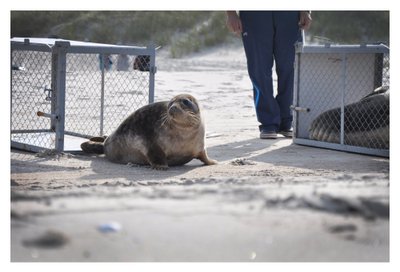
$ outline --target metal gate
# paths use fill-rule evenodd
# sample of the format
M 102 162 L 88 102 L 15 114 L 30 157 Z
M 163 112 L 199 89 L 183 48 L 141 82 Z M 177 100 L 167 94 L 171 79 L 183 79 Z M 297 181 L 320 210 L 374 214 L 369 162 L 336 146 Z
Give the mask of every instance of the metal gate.
M 383 45 L 325 45 L 303 46 L 299 43 L 296 55 L 294 97 L 294 143 L 359 153 L 389 157 L 389 48 Z
M 36 152 L 44 150 L 70 151 L 79 150 L 80 143 L 87 137 L 107 135 L 113 131 L 125 117 L 138 108 L 154 101 L 155 47 L 122 46 L 55 39 L 27 38 L 12 38 L 11 43 L 11 147 Z

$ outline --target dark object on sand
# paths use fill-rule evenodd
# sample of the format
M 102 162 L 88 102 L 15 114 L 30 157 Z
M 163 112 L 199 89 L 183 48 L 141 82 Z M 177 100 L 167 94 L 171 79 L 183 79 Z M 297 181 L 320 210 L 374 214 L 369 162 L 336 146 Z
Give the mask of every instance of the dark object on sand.
M 137 55 L 139 56 L 135 57 L 133 67 L 134 70 L 145 71 L 149 71 L 150 69 L 150 56 L 146 55 Z
M 48 230 L 42 235 L 36 238 L 28 239 L 23 241 L 23 245 L 27 247 L 49 248 L 58 248 L 64 246 L 67 242 L 68 244 L 69 240 L 68 237 L 64 234 L 58 231 L 52 230 Z

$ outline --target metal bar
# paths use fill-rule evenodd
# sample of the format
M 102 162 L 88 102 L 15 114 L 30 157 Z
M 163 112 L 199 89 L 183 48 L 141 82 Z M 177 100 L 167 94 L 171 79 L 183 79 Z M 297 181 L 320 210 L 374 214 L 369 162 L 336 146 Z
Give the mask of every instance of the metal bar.
M 341 117 L 340 124 L 340 142 L 343 146 L 344 142 L 345 120 L 345 110 L 344 112 L 345 104 L 346 85 L 347 65 L 347 56 L 344 52 L 344 54 L 342 54 L 342 79 L 341 98 L 341 112 L 340 119 Z
M 31 44 L 27 44 L 16 42 L 11 42 L 11 50 L 27 51 L 31 51 L 48 52 L 52 52 L 52 50 L 51 46 L 45 45 Z
M 291 105 L 290 108 L 292 110 L 295 112 L 310 112 L 310 108 L 304 107 L 302 107 Z
M 105 55 L 103 54 L 100 55 L 101 61 L 100 63 L 101 67 L 101 92 L 100 111 L 100 130 L 99 135 L 102 136 L 103 136 L 104 130 L 104 98 L 105 80 L 105 60 L 106 62 Z
M 15 134 L 30 133 L 36 133 L 51 132 L 55 132 L 48 129 L 39 129 L 37 130 L 11 130 L 11 134 Z
M 11 147 L 13 148 L 37 153 L 46 150 L 52 150 L 50 149 L 33 145 L 27 144 L 22 143 L 14 141 L 11 141 Z
M 139 55 L 149 55 L 153 52 L 151 49 L 144 47 L 115 47 L 109 46 L 111 47 L 103 46 L 70 46 L 67 51 L 67 53 L 82 54 L 107 54 L 105 53 L 114 54 Z M 54 45 L 48 44 L 26 44 L 19 42 L 11 42 L 11 50 L 30 51 L 51 52 Z
M 10 107 L 10 114 L 9 119 L 8 119 L 10 123 L 9 124 L 10 129 L 12 129 L 13 125 L 12 124 L 12 118 L 11 114 L 13 111 L 13 71 L 14 70 L 10 69 L 10 76 L 9 80 L 10 84 L 10 91 L 9 95 L 10 99 L 9 103 Z M 12 67 L 13 63 L 13 56 L 12 47 L 11 45 L 10 55 L 10 59 L 9 68 Z
M 327 142 L 298 138 L 294 138 L 293 141 L 296 145 L 297 144 L 316 147 L 336 150 L 349 152 L 354 153 L 358 153 L 367 155 L 371 155 L 376 156 L 389 158 L 390 153 L 388 149 L 375 149 L 363 147 L 337 144 Z
M 70 131 L 65 131 L 65 133 L 64 131 L 65 135 L 75 136 L 77 137 L 86 138 L 88 139 L 94 136 L 94 135 L 83 134 Z
M 374 89 L 378 88 L 378 87 L 382 86 L 383 78 L 383 66 L 384 54 L 378 53 L 376 54 L 375 54 L 374 73 Z
M 328 44 L 324 45 L 308 45 L 301 48 L 301 52 L 304 53 L 358 53 L 362 54 L 363 53 L 389 53 L 389 48 L 385 45 L 381 44 L 377 45 L 337 45 Z
M 55 62 L 57 67 L 56 72 L 56 81 L 55 85 L 56 87 L 55 91 L 56 97 L 56 115 L 58 116 L 55 129 L 56 134 L 55 149 L 61 153 L 64 149 L 64 139 L 65 117 L 65 102 L 66 70 L 66 50 L 69 46 L 69 42 L 56 42 L 53 48 L 54 52 L 53 56 L 56 58 Z
M 149 81 L 149 103 L 153 103 L 154 101 L 154 85 L 156 69 L 155 62 L 155 56 L 156 58 L 155 51 L 155 46 L 153 45 L 147 47 L 148 50 L 151 51 L 150 56 L 150 62 Z
M 52 92 L 50 102 L 51 100 L 51 115 L 55 115 L 56 117 L 56 109 L 57 97 L 58 95 L 56 91 L 57 87 L 57 64 L 58 66 L 57 59 L 57 55 L 56 51 L 52 51 L 51 62 L 51 88 Z M 55 119 L 51 119 L 50 124 L 50 130 L 55 131 L 56 121 Z
M 135 48 L 129 48 L 107 47 L 100 47 L 96 46 L 92 47 L 84 46 L 73 46 L 68 49 L 68 53 L 81 54 L 116 54 L 137 55 L 150 55 L 152 54 L 152 50 L 148 48 L 143 48 L 139 47 Z
M 58 117 L 58 116 L 54 114 L 45 113 L 41 111 L 38 111 L 37 114 L 37 116 L 41 117 L 50 118 L 51 120 L 59 118 Z
M 297 107 L 299 102 L 300 83 L 300 79 L 301 59 L 301 55 L 300 53 L 296 53 L 295 70 L 295 77 L 294 88 L 293 103 L 293 107 Z M 294 136 L 292 137 L 296 137 L 297 134 L 299 114 L 298 112 L 294 110 L 293 113 L 293 128 Z
M 32 38 L 16 37 L 11 39 L 11 43 L 12 47 L 19 50 L 40 51 L 52 52 L 52 47 L 57 43 L 67 42 L 70 43 L 70 47 L 67 49 L 67 53 L 80 53 L 84 54 L 89 53 L 103 53 L 118 54 L 147 55 L 151 53 L 151 48 L 149 51 L 147 47 L 132 46 L 120 45 L 106 44 L 86 42 L 65 40 L 60 39 L 42 38 Z

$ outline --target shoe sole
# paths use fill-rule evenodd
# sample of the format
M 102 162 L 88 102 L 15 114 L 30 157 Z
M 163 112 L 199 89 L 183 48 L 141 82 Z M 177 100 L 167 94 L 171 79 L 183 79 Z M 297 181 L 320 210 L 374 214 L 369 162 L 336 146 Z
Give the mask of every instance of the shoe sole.
M 277 135 L 276 134 L 274 135 L 260 135 L 260 139 L 277 139 Z
M 280 131 L 282 132 L 277 132 L 287 138 L 293 138 L 293 132 L 286 132 Z

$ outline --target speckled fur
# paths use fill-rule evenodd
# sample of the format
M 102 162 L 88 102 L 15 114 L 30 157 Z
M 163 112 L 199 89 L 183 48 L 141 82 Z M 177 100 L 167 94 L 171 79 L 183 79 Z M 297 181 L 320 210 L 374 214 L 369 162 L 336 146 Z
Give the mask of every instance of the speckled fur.
M 205 133 L 204 125 L 202 120 L 198 103 L 193 96 L 187 94 L 183 94 L 175 97 L 169 101 L 159 102 L 147 105 L 139 109 L 126 118 L 119 126 L 104 142 L 104 144 L 99 142 L 97 145 L 104 145 L 104 153 L 109 160 L 113 162 L 126 164 L 129 163 L 146 165 L 150 165 L 156 169 L 166 169 L 170 166 L 182 165 L 196 158 L 200 160 L 207 165 L 215 164 L 216 161 L 209 159 L 206 152 L 204 143 Z M 87 152 L 91 150 L 83 150 Z
M 345 106 L 344 109 L 345 114 L 344 119 L 344 130 L 345 142 L 351 145 L 389 149 L 389 143 L 389 87 L 385 86 L 377 89 L 359 101 Z M 314 119 L 310 126 L 309 133 L 310 139 L 321 141 L 336 143 L 340 143 L 340 128 L 341 108 L 336 108 L 324 112 Z

